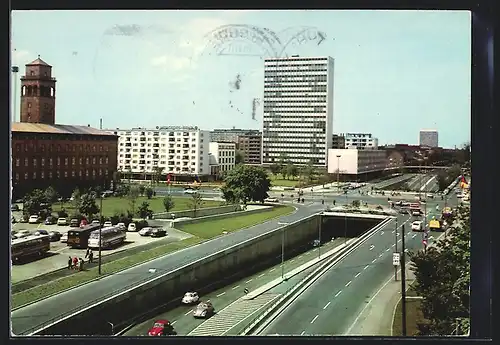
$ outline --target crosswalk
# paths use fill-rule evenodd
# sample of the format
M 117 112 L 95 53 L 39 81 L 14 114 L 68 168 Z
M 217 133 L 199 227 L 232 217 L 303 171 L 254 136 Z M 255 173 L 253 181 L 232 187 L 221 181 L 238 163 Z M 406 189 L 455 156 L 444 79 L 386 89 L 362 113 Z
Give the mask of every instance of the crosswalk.
M 220 311 L 197 327 L 192 332 L 187 335 L 192 336 L 221 336 L 226 334 L 230 330 L 238 324 L 248 318 L 253 314 L 262 309 L 267 305 L 276 300 L 282 294 L 269 293 L 265 293 L 251 300 L 240 299 Z

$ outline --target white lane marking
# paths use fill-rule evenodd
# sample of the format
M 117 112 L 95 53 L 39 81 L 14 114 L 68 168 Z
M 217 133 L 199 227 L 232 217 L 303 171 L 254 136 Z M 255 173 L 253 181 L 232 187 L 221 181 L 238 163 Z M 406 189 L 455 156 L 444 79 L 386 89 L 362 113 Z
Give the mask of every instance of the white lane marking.
M 300 335 L 301 335 L 301 336 L 305 334 L 305 331 L 302 331 Z
M 355 276 L 356 279 L 361 273 L 362 272 L 358 272 Z
M 269 272 L 273 272 L 276 268 L 273 268 L 269 270 Z
M 306 252 L 305 255 L 311 254 L 310 253 L 310 252 Z
M 413 232 L 411 231 L 410 231 L 406 234 L 409 235 Z
M 373 258 L 372 263 L 375 263 L 376 259 L 374 259 Z
M 435 237 L 431 236 L 430 235 L 429 239 L 433 239 Z M 102 247 L 102 246 L 101 245 L 101 247 Z
M 392 247 L 395 247 L 395 244 L 392 244 Z
M 332 302 L 328 302 L 323 308 L 324 311 L 331 303 Z
M 176 321 L 174 321 L 171 323 L 172 325 L 176 323 Z
M 217 297 L 223 296 L 226 292 L 221 292 L 223 293 L 218 294 Z
M 381 254 L 380 253 L 379 258 L 383 256 L 383 254 Z
M 342 290 L 341 290 L 338 292 L 337 293 L 334 297 L 337 297 L 341 294 Z
M 240 287 L 240 285 L 238 285 L 234 287 L 231 289 L 234 290 Z
M 296 258 L 299 259 L 303 256 L 301 255 Z
M 245 282 L 245 283 L 249 283 L 254 279 L 250 279 Z
M 369 249 L 370 251 L 374 249 L 374 245 L 371 245 Z
M 395 233 L 395 230 L 393 230 L 392 233 Z
M 411 237 L 414 238 L 418 235 L 415 234 Z
M 185 312 L 185 316 L 189 315 L 192 311 L 193 310 L 189 310 L 186 314 Z
M 312 320 L 310 323 L 313 324 L 319 316 L 320 315 L 316 315 Z
M 292 259 L 288 261 L 290 262 L 290 263 L 295 261 L 295 259 Z
M 381 231 L 381 235 L 385 234 L 384 233 L 384 231 Z
M 400 233 L 398 232 L 397 231 L 396 236 L 400 236 Z
M 369 265 L 366 265 L 364 268 L 364 270 L 368 269 L 369 267 Z
M 345 286 L 346 287 L 348 287 L 351 283 L 353 281 L 349 281 Z
M 263 277 L 265 274 L 265 273 L 261 274 L 257 277 L 259 278 Z
M 401 242 L 403 240 L 399 239 L 398 242 Z
M 386 252 L 390 251 L 390 248 L 388 248 L 387 247 Z

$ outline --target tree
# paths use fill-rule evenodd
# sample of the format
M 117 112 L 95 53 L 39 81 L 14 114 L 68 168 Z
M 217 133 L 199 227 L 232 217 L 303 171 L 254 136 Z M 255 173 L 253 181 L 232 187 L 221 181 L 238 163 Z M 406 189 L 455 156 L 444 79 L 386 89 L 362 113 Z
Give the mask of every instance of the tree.
M 292 177 L 294 179 L 298 174 L 298 168 L 294 165 L 290 163 L 286 166 L 287 171 L 287 175 Z
M 146 188 L 144 185 L 139 185 L 138 189 L 140 197 L 141 196 L 143 196 L 145 192 Z
M 168 195 L 163 198 L 163 205 L 166 212 L 168 212 L 172 209 L 174 208 L 175 204 L 173 199 L 171 195 Z
M 154 191 L 153 189 L 148 187 L 148 188 L 145 189 L 145 192 L 148 199 L 151 199 L 153 197 Z
M 203 200 L 201 194 L 197 192 L 191 194 L 190 207 L 192 209 L 193 213 L 193 218 L 196 218 L 197 213 L 200 208 L 201 208 L 203 204 Z
M 359 208 L 361 203 L 360 204 L 360 200 L 353 200 L 352 202 L 352 206 L 355 208 Z
M 315 169 L 311 161 L 307 165 L 302 168 L 302 175 L 306 178 L 308 182 L 310 182 L 314 179 L 315 173 Z
M 283 179 L 287 179 L 288 175 L 288 171 L 287 166 L 285 166 L 285 165 L 281 167 L 281 171 L 280 172 L 282 176 Z
M 124 196 L 128 195 L 128 194 L 130 190 L 130 185 L 128 184 L 120 184 L 116 190 L 116 195 L 120 197 L 124 197 Z
M 232 170 L 228 172 L 224 180 L 225 184 L 222 188 L 222 192 L 226 201 L 228 202 L 235 203 L 242 202 L 246 204 L 250 201 L 256 201 L 263 202 L 268 196 L 267 192 L 270 190 L 271 182 L 265 170 L 260 167 L 253 166 L 239 165 Z
M 56 190 L 51 186 L 50 186 L 44 191 L 44 195 L 46 203 L 50 204 L 54 204 L 57 200 L 59 196 Z
M 321 174 L 319 181 L 322 185 L 324 188 L 324 185 L 330 181 L 330 177 L 328 173 L 327 172 L 323 172 L 325 173 Z
M 138 208 L 138 214 L 141 219 L 145 219 L 152 216 L 153 212 L 149 207 L 150 206 L 148 202 L 144 200 Z
M 139 188 L 136 186 L 131 186 L 131 187 L 127 195 L 127 200 L 128 198 L 130 206 L 130 210 L 132 214 L 135 214 L 136 204 L 138 198 L 140 193 L 139 192 Z
M 72 204 L 73 208 L 77 210 L 78 209 L 80 208 L 81 200 L 81 193 L 79 189 L 78 188 L 74 188 L 76 189 L 72 192 L 71 198 L 74 200 L 72 200 Z
M 164 167 L 156 166 L 154 166 L 153 169 L 153 175 L 152 177 L 153 183 L 159 183 L 161 179 L 163 171 L 164 171 Z
M 281 168 L 278 164 L 274 163 L 269 167 L 272 174 L 275 175 L 279 173 Z
M 27 216 L 34 215 L 39 215 L 44 208 L 45 210 L 45 206 L 43 206 L 46 202 L 45 195 L 43 191 L 39 189 L 34 189 L 31 193 L 26 195 L 23 199 L 23 214 Z
M 82 214 L 86 215 L 89 219 L 93 217 L 91 216 L 98 214 L 100 210 L 98 206 L 96 204 L 96 200 L 94 196 L 89 193 L 87 193 L 80 196 L 80 205 L 78 211 Z
M 235 164 L 240 164 L 244 163 L 244 153 L 242 151 L 238 150 L 235 153 Z
M 423 315 L 427 322 L 418 325 L 420 335 L 451 335 L 460 324 L 461 333 L 467 333 L 469 322 L 470 282 L 470 234 L 469 209 L 459 208 L 458 215 L 455 224 L 449 231 L 446 238 L 438 241 L 435 247 L 431 247 L 426 251 L 419 251 L 415 253 L 409 253 L 416 280 L 412 287 L 418 295 L 423 297 L 421 308 Z

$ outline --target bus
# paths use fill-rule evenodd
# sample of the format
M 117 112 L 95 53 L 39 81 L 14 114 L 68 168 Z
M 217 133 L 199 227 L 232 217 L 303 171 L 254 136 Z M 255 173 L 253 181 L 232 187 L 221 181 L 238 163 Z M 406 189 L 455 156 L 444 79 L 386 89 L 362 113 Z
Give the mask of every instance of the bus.
M 410 203 L 408 210 L 409 210 L 411 215 L 416 216 L 418 216 L 422 214 L 420 203 Z
M 114 246 L 118 245 L 123 244 L 126 238 L 126 231 L 122 227 L 118 226 L 113 226 L 111 227 L 106 227 L 101 230 L 102 241 L 101 248 L 108 249 Z M 93 230 L 88 241 L 88 247 L 92 249 L 99 248 L 99 230 Z
M 29 236 L 24 238 L 16 239 L 12 240 L 11 245 L 11 257 L 13 262 L 18 261 L 23 258 L 36 255 L 40 257 L 46 253 L 50 250 L 50 235 L 40 235 L 38 236 Z
M 73 248 L 87 248 L 88 244 L 89 237 L 92 232 L 99 229 L 102 226 L 99 224 L 89 224 L 81 228 L 72 228 L 68 233 L 67 245 Z

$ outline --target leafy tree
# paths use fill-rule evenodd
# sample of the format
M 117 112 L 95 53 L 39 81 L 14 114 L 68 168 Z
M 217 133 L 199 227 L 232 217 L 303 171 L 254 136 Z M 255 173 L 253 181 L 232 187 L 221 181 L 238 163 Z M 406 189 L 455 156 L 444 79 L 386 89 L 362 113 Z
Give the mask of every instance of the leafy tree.
M 235 153 L 235 164 L 240 164 L 244 163 L 244 153 L 242 151 L 238 150 Z
M 81 202 L 81 193 L 79 189 L 78 188 L 74 188 L 76 189 L 72 192 L 71 198 L 73 198 L 72 203 L 73 208 L 75 209 L 79 209 Z
M 281 168 L 279 164 L 273 163 L 275 164 L 270 165 L 270 167 L 269 167 L 272 174 L 275 175 L 279 173 Z
M 470 285 L 470 233 L 469 210 L 460 207 L 455 225 L 451 227 L 445 239 L 438 241 L 435 247 L 431 247 L 426 251 L 420 251 L 410 254 L 412 265 L 411 269 L 415 272 L 416 283 L 412 286 L 418 295 L 423 297 L 421 308 L 423 315 L 427 322 L 418 325 L 420 335 L 449 335 L 453 333 L 459 324 L 461 327 L 460 331 L 465 334 L 468 330 L 469 319 Z
M 142 196 L 145 194 L 146 187 L 145 186 L 141 184 L 141 185 L 138 186 L 139 195 Z
M 202 197 L 200 193 L 196 192 L 191 195 L 190 206 L 193 212 L 193 217 L 196 218 L 197 212 L 202 206 L 203 205 L 203 201 Z
M 128 194 L 130 190 L 130 185 L 128 184 L 121 184 L 117 187 L 116 192 L 117 196 L 122 197 L 128 195 Z
M 91 216 L 98 214 L 100 210 L 98 206 L 96 204 L 96 200 L 94 196 L 89 193 L 87 193 L 80 196 L 80 205 L 78 209 L 78 211 L 82 214 L 86 215 L 89 219 L 93 217 Z
M 310 182 L 313 180 L 316 172 L 312 162 L 309 162 L 307 165 L 302 168 L 302 175 Z
M 222 192 L 226 201 L 233 203 L 242 202 L 246 204 L 250 201 L 256 201 L 263 202 L 268 196 L 267 192 L 270 190 L 271 182 L 266 172 L 261 167 L 241 165 L 238 165 L 232 170 L 228 172 L 224 180 L 225 184 L 222 188 Z
M 46 206 L 42 206 L 46 203 L 45 195 L 43 191 L 39 189 L 34 189 L 31 193 L 26 195 L 23 199 L 23 214 L 28 216 L 33 215 L 39 215 L 42 210 L 46 208 Z
M 328 173 L 326 172 L 324 172 L 320 177 L 319 181 L 322 185 L 324 188 L 324 185 L 330 181 L 330 177 Z
M 146 201 L 144 201 L 138 208 L 138 214 L 141 219 L 145 219 L 152 216 L 153 212 L 149 207 L 150 206 L 148 202 Z
M 151 199 L 153 197 L 154 191 L 152 188 L 146 188 L 145 192 L 148 199 Z
M 164 171 L 164 167 L 156 166 L 154 166 L 153 169 L 153 174 L 152 179 L 154 183 L 159 183 L 161 179 L 163 171 Z
M 283 179 L 287 179 L 288 175 L 288 171 L 287 166 L 285 166 L 285 165 L 281 167 L 281 171 L 280 172 L 282 176 Z
M 298 176 L 298 168 L 294 165 L 290 163 L 286 166 L 287 171 L 287 175 L 293 177 L 291 178 L 296 178 L 294 177 Z
M 355 208 L 359 208 L 361 204 L 360 201 L 361 200 L 353 200 L 352 202 L 352 206 Z
M 131 186 L 127 195 L 127 199 L 129 200 L 131 214 L 135 214 L 137 200 L 140 194 L 139 189 L 137 186 Z
M 57 212 L 59 218 L 64 218 L 68 217 L 69 214 L 68 213 L 63 207 L 61 210 Z
M 57 200 L 59 196 L 56 190 L 51 186 L 49 186 L 44 192 L 45 202 L 49 204 L 54 204 Z
M 173 199 L 171 195 L 166 195 L 163 199 L 163 205 L 166 212 L 168 212 L 174 208 L 175 204 Z

